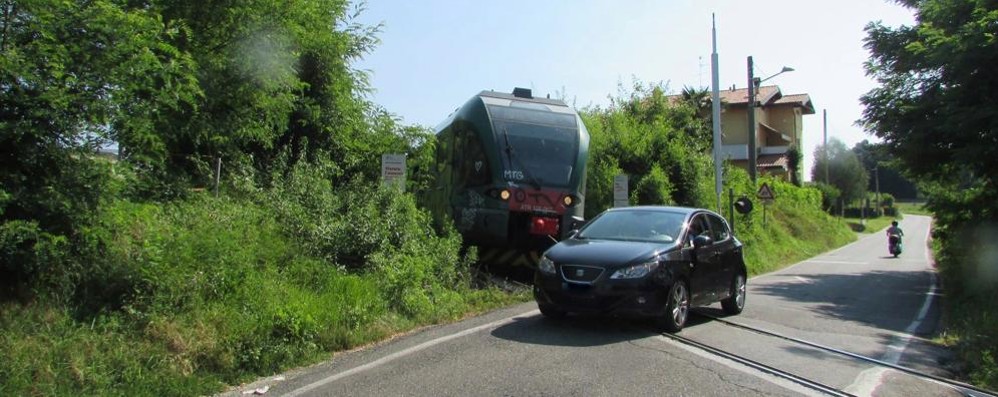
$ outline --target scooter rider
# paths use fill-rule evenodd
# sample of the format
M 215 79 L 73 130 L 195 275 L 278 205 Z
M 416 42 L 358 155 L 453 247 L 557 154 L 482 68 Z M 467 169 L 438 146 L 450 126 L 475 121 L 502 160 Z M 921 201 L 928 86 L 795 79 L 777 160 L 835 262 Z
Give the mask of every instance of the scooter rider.
M 898 225 L 898 223 L 896 220 L 891 222 L 891 227 L 888 228 L 886 232 L 888 237 L 888 244 L 889 252 L 896 257 L 900 254 L 902 250 L 901 245 L 901 238 L 904 234 L 902 230 Z
M 891 223 L 892 226 L 888 228 L 886 232 L 888 236 L 895 235 L 902 236 L 904 235 L 903 231 L 899 226 L 898 228 L 898 223 L 896 220 Z

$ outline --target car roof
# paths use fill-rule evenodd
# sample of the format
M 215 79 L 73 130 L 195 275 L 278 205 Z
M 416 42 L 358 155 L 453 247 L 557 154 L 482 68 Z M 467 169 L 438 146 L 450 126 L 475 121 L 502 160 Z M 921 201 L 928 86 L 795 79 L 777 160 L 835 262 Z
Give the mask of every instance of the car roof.
M 632 206 L 630 207 L 621 207 L 611 208 L 605 211 L 608 212 L 632 211 L 636 210 L 643 211 L 653 211 L 677 213 L 688 215 L 699 212 L 705 212 L 714 214 L 712 211 L 702 208 L 675 206 Z

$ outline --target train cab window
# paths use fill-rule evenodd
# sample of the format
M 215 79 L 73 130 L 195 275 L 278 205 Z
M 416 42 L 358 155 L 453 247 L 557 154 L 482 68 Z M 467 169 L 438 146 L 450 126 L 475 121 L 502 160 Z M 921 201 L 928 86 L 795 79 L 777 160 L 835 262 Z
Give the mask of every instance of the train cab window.
M 451 132 L 448 130 L 443 131 L 437 137 L 437 146 L 436 153 L 437 159 L 436 161 L 437 173 L 444 173 L 451 156 Z
M 714 241 L 717 242 L 723 241 L 728 239 L 730 234 L 727 227 L 726 223 L 720 218 L 716 216 L 712 215 L 706 215 L 707 219 L 711 229 L 711 236 Z
M 476 187 L 486 185 L 491 182 L 491 171 L 484 147 L 480 139 L 473 129 L 469 128 L 459 128 L 455 130 L 456 144 L 454 149 L 455 155 L 456 184 L 459 186 L 470 187 Z

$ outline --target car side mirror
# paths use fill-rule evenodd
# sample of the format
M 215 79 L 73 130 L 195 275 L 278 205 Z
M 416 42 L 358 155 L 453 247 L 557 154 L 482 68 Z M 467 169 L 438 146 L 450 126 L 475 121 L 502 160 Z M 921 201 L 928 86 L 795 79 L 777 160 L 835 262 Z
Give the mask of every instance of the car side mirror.
M 700 248 L 708 246 L 713 244 L 713 240 L 709 236 L 705 235 L 698 235 L 693 240 L 693 246 L 696 248 Z

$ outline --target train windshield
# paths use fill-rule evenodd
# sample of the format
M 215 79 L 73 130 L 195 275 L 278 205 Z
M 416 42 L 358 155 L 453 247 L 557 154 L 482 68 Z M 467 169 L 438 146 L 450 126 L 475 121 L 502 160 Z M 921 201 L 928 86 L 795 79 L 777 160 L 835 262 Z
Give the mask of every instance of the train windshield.
M 575 113 L 557 113 L 546 110 L 500 106 L 489 106 L 489 112 L 493 120 L 496 141 L 501 149 L 501 157 L 504 164 L 503 179 L 510 181 L 535 185 L 564 187 L 568 186 L 577 156 L 579 136 Z

